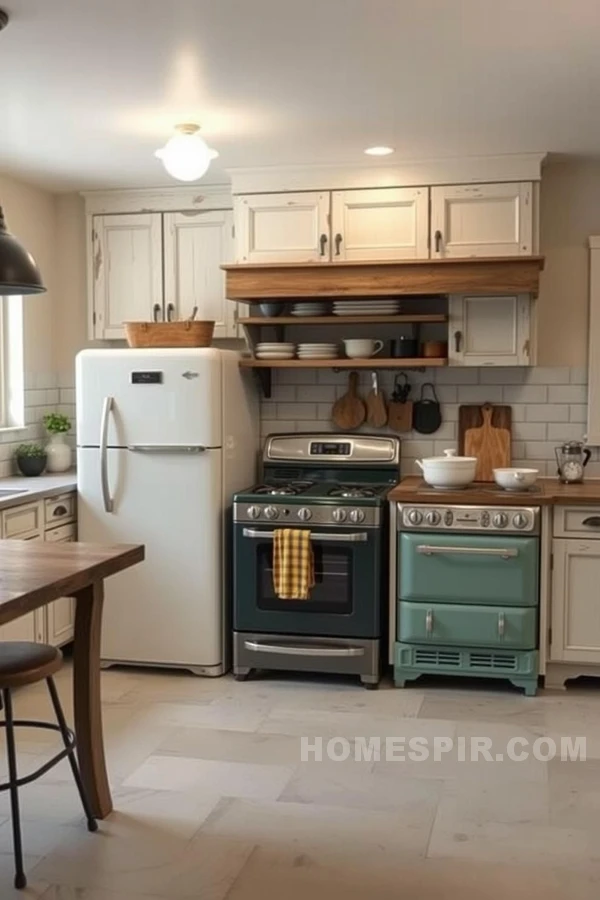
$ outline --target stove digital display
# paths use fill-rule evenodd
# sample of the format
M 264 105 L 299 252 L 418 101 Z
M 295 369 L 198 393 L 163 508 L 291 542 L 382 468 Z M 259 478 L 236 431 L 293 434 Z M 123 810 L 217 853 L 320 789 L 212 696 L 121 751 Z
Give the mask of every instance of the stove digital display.
M 310 455 L 321 456 L 331 455 L 342 456 L 349 456 L 351 452 L 351 444 L 348 442 L 335 442 L 311 442 L 310 447 Z

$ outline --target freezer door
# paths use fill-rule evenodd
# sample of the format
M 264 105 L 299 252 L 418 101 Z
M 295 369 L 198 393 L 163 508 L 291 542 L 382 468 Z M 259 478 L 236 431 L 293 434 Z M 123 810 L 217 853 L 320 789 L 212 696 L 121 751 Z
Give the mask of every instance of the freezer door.
M 107 660 L 203 667 L 219 666 L 223 659 L 223 527 L 220 495 L 222 455 L 218 449 L 196 455 L 111 449 L 107 450 L 107 480 L 114 512 L 106 512 L 101 484 L 99 450 L 79 447 L 77 456 L 79 488 L 79 539 L 86 542 L 115 543 L 143 543 L 146 547 L 146 562 L 106 580 L 102 656 Z
M 85 350 L 77 356 L 77 432 L 78 446 L 99 447 L 103 417 L 109 397 L 110 409 L 107 413 L 107 447 L 127 447 L 133 445 L 163 445 L 220 447 L 222 442 L 222 364 L 220 351 L 208 348 L 176 350 Z

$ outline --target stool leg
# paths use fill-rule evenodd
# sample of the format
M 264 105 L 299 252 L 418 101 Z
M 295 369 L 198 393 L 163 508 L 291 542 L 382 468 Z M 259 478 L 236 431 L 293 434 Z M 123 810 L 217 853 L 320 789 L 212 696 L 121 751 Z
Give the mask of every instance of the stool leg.
M 81 800 L 87 820 L 88 830 L 92 832 L 97 831 L 98 827 L 85 791 L 75 754 L 75 750 L 71 749 L 68 756 L 73 775 Z M 47 680 L 48 689 L 56 717 L 66 749 L 69 745 L 69 732 L 60 701 L 53 678 L 50 676 Z
M 15 877 L 14 884 L 16 889 L 22 889 L 28 886 L 23 866 L 23 860 L 18 789 L 16 784 L 18 776 L 17 769 L 13 714 L 11 693 L 9 689 L 2 689 L 2 700 L 5 712 L 6 736 L 10 790 L 12 824 L 15 866 Z

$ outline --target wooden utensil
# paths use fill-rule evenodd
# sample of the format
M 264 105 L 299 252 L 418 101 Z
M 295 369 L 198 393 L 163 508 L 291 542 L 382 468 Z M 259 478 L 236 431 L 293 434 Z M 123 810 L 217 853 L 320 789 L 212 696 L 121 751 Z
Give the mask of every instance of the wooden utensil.
M 388 420 L 388 412 L 386 406 L 385 397 L 379 386 L 378 376 L 376 372 L 372 372 L 372 388 L 368 395 L 366 403 L 366 421 L 370 426 L 378 428 L 385 426 Z
M 494 406 L 486 404 L 482 406 L 460 406 L 459 411 L 459 454 L 478 458 L 475 481 L 494 482 L 493 469 L 511 467 L 511 438 L 512 412 L 510 406 Z
M 404 433 L 412 430 L 413 406 L 413 401 L 408 399 L 411 391 L 411 386 L 405 373 L 401 372 L 396 375 L 394 390 L 391 400 L 388 407 L 388 424 L 391 429 L 399 433 Z
M 348 391 L 335 402 L 332 411 L 332 420 L 337 427 L 346 430 L 350 430 L 358 428 L 365 421 L 366 415 L 366 409 L 364 403 L 357 393 L 358 385 L 358 372 L 350 371 L 348 381 Z

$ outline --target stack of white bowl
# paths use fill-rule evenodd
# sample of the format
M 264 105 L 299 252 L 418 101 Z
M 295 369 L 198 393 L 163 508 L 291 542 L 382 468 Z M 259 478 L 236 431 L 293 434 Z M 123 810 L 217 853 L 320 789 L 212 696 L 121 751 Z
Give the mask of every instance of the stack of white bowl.
M 298 346 L 298 359 L 310 359 L 314 360 L 323 359 L 333 359 L 339 357 L 339 350 L 336 343 L 300 343 Z
M 359 300 L 355 301 L 345 300 L 334 301 L 333 307 L 333 311 L 336 316 L 369 315 L 385 316 L 398 314 L 400 310 L 400 300 L 396 298 L 384 299 L 386 298 L 374 298 L 371 300 Z
M 323 316 L 328 314 L 329 308 L 328 303 L 321 301 L 306 301 L 304 302 L 297 302 L 292 305 L 291 313 L 293 316 L 304 317 Z
M 281 342 L 261 342 L 256 345 L 255 350 L 256 358 L 265 360 L 274 359 L 293 359 L 295 355 L 296 349 L 295 343 Z

